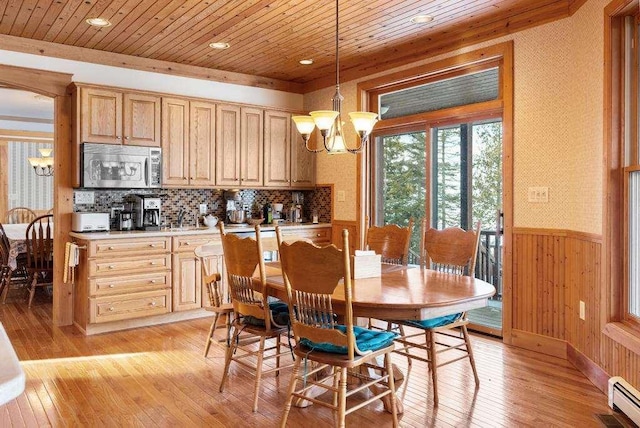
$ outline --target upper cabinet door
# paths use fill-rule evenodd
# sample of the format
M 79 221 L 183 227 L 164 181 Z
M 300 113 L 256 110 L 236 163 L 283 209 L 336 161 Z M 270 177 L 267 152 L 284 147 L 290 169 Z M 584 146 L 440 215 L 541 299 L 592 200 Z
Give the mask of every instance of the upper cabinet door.
M 190 185 L 207 186 L 211 186 L 215 185 L 215 149 L 216 143 L 215 139 L 216 135 L 215 127 L 216 123 L 216 105 L 212 103 L 191 101 L 190 106 L 190 176 L 189 174 Z
M 216 118 L 217 122 L 216 135 L 216 181 L 217 185 L 228 186 L 236 186 L 240 185 L 241 177 L 241 130 L 240 126 L 241 122 L 241 110 L 239 106 L 222 105 L 218 104 L 217 109 Z
M 290 114 L 277 111 L 265 111 L 265 134 L 264 139 L 265 155 L 264 153 L 265 186 L 286 187 L 290 187 L 290 123 L 291 121 Z
M 160 134 L 161 126 L 160 122 L 161 114 L 161 98 L 153 95 L 124 93 L 124 144 L 135 145 L 159 147 L 161 144 Z
M 315 154 L 307 150 L 301 135 L 297 130 L 295 126 L 291 126 L 291 167 L 292 187 L 309 187 L 315 185 Z
M 163 167 L 163 184 L 173 186 L 183 186 L 188 185 L 189 181 L 189 100 L 170 98 L 162 98 L 162 145 Z
M 264 110 L 256 108 L 243 107 L 241 110 L 241 179 L 241 185 L 246 186 L 263 186 L 264 180 L 263 168 L 264 156 Z
M 84 142 L 122 144 L 122 93 L 117 91 L 89 88 L 81 88 L 80 118 L 81 126 L 81 139 L 80 143 Z

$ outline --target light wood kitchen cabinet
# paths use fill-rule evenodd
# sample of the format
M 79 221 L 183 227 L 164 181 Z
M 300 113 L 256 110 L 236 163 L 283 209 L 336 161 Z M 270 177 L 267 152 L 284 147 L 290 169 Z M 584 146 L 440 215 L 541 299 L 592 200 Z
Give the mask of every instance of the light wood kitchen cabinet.
M 265 111 L 265 159 L 264 163 L 265 173 L 265 187 L 309 188 L 315 185 L 315 154 L 306 150 L 303 140 L 295 127 L 291 125 L 291 114 L 277 111 Z
M 263 109 L 228 105 L 218 105 L 217 111 L 216 154 L 216 185 L 222 186 L 262 187 L 263 181 Z
M 308 188 L 315 185 L 315 158 L 316 154 L 307 150 L 303 139 L 301 135 L 297 130 L 295 126 L 291 126 L 291 187 L 296 188 Z
M 285 112 L 265 110 L 264 151 L 264 185 L 267 187 L 289 187 L 291 183 L 291 115 Z
M 200 308 L 204 306 L 208 306 L 208 297 L 203 282 L 201 263 L 194 253 L 195 248 L 208 242 L 215 241 L 220 241 L 219 235 L 208 235 L 188 236 L 178 236 L 173 238 L 173 246 L 174 250 L 172 267 L 173 277 L 173 311 L 181 311 Z M 222 257 L 222 250 L 220 247 L 220 260 Z
M 123 321 L 171 312 L 171 243 L 169 237 L 142 237 L 126 239 L 109 239 L 77 242 L 87 250 L 81 252 L 81 259 L 77 269 L 74 302 L 74 323 L 87 334 L 93 334 L 95 326 L 110 322 Z
M 213 186 L 215 183 L 215 128 L 216 130 L 215 115 L 216 106 L 214 103 L 190 101 L 190 165 L 191 163 L 189 184 L 192 186 Z
M 216 142 L 215 129 L 216 119 L 215 114 L 216 108 L 215 104 L 176 98 L 162 98 L 162 138 L 163 160 L 163 185 L 170 186 L 185 186 L 210 187 L 215 184 L 215 161 L 214 157 Z
M 160 136 L 161 100 L 159 96 L 148 94 L 90 87 L 80 87 L 80 105 L 78 109 L 79 115 L 77 119 L 80 125 L 80 143 L 84 142 L 137 145 L 159 147 L 160 143 Z
M 331 243 L 332 239 L 332 231 L 331 227 L 311 227 L 307 226 L 303 227 L 297 227 L 293 226 L 291 227 L 285 227 L 281 228 L 283 239 L 293 236 L 299 238 L 309 239 L 316 244 L 322 245 Z

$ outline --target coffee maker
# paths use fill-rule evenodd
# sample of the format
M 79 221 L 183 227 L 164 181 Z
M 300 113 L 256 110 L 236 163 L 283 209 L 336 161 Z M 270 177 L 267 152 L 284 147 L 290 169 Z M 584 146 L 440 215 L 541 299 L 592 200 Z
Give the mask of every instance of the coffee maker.
M 161 208 L 161 200 L 159 196 L 155 195 L 133 195 L 134 200 L 133 205 L 135 224 L 136 229 L 145 230 L 160 230 Z

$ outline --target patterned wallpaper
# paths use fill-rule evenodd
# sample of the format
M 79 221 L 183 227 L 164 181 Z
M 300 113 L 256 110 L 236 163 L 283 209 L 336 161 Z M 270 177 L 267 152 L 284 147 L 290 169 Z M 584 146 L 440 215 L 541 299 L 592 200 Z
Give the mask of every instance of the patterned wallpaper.
M 224 218 L 226 206 L 222 189 L 178 189 L 168 188 L 150 190 L 146 189 L 128 190 L 106 189 L 94 189 L 94 204 L 74 204 L 74 212 L 111 212 L 111 208 L 123 206 L 129 210 L 133 194 L 158 194 L 162 200 L 162 207 L 161 211 L 168 224 L 177 224 L 177 220 L 180 209 L 184 209 L 186 213 L 184 219 L 184 225 L 195 225 L 195 219 L 199 214 L 199 206 L 202 202 L 208 205 L 208 212 L 216 216 L 220 219 Z M 306 222 L 314 210 L 318 213 L 320 222 L 327 223 L 331 222 L 331 187 L 318 187 L 313 190 L 302 191 L 304 199 L 303 216 Z M 252 189 L 241 191 L 242 200 L 244 204 L 251 208 L 255 202 L 261 207 L 267 202 L 273 203 L 283 203 L 286 207 L 292 205 L 292 191 L 284 190 L 272 190 Z M 111 228 L 116 229 L 116 218 L 111 218 Z
M 608 0 L 588 0 L 572 17 L 533 28 L 515 34 L 434 57 L 416 61 L 386 72 L 363 76 L 362 80 L 368 80 L 508 40 L 514 40 L 514 226 L 519 227 L 568 229 L 582 232 L 601 233 L 602 211 L 603 57 L 603 10 Z M 335 219 L 356 221 L 356 157 L 344 155 L 334 158 L 322 153 L 317 159 L 318 183 L 334 183 L 335 194 L 344 189 L 346 196 L 346 202 L 335 202 Z M 305 95 L 305 111 L 328 108 L 335 88 L 326 88 Z M 341 91 L 345 98 L 343 111 L 353 111 L 356 107 L 357 81 L 341 82 Z M 549 186 L 549 203 L 530 203 L 527 198 L 528 187 Z
M 8 208 L 21 207 L 28 207 L 35 210 L 48 210 L 53 207 L 53 198 L 54 194 L 53 185 L 53 177 L 49 176 L 37 176 L 33 169 L 27 161 L 27 157 L 40 157 L 39 148 L 52 148 L 52 144 L 41 143 L 10 142 L 7 144 L 8 150 Z

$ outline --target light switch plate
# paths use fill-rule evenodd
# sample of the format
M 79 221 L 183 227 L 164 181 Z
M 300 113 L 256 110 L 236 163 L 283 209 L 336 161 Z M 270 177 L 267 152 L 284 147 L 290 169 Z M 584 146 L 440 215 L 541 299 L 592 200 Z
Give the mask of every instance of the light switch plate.
M 91 191 L 76 191 L 74 192 L 75 202 L 77 204 L 94 204 L 95 202 L 95 192 Z
M 199 213 L 202 215 L 206 215 L 207 211 L 207 204 L 205 203 L 199 205 Z
M 549 199 L 549 187 L 528 187 L 528 202 L 537 203 L 548 203 Z
M 337 192 L 337 201 L 340 202 L 344 202 L 346 199 L 346 195 L 344 190 L 342 190 Z

